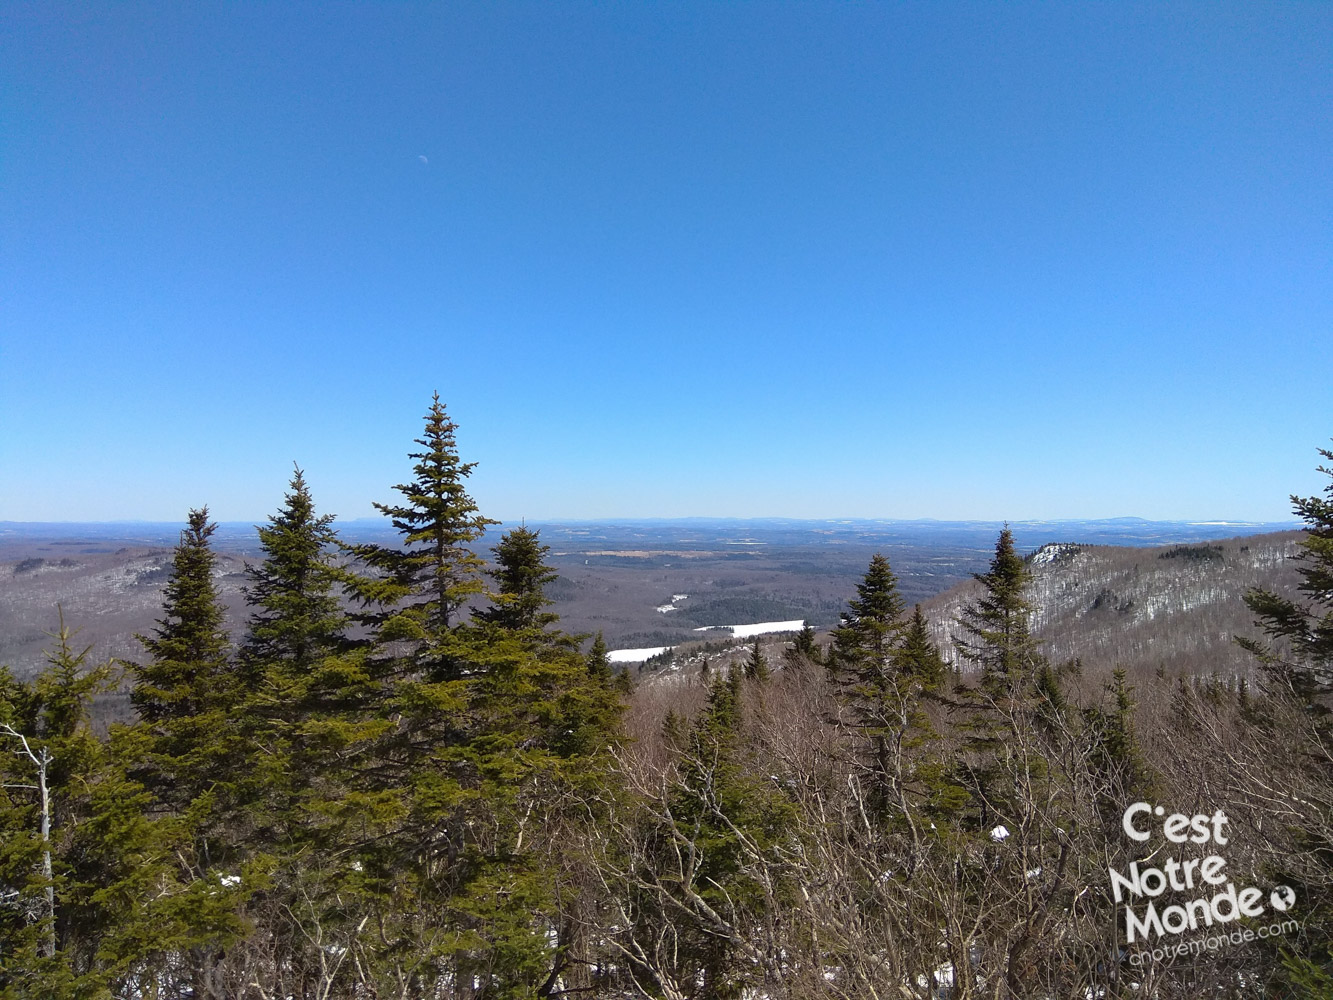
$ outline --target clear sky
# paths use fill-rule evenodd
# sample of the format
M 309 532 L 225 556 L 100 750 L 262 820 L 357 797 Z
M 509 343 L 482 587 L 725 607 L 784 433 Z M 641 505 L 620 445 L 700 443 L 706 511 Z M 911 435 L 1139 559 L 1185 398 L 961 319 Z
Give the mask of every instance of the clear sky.
M 357 518 L 409 475 L 405 457 L 434 389 L 446 400 L 482 511 L 502 519 L 626 516 L 1289 518 L 1288 494 L 1321 490 L 1315 449 L 1333 437 L 1333 4 L 367 3 L 43 3 L 0 5 L 0 520 L 174 519 L 205 502 L 221 520 L 261 519 L 278 506 L 294 459 L 302 464 L 322 509 Z

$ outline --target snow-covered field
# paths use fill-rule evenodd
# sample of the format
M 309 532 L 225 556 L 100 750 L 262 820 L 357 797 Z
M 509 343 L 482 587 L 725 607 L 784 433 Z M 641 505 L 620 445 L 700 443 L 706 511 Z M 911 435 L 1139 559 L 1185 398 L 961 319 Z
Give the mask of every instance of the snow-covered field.
M 794 621 L 771 622 L 724 626 L 707 626 L 695 629 L 695 631 L 730 630 L 734 638 L 749 638 L 757 635 L 781 632 L 796 632 L 801 631 L 805 624 L 804 620 L 792 620 Z
M 631 649 L 621 649 L 608 651 L 608 659 L 614 663 L 633 663 L 642 662 L 671 648 L 663 645 L 663 647 L 654 647 Z
M 742 639 L 764 634 L 801 631 L 805 623 L 802 619 L 793 621 L 769 622 L 724 626 L 707 626 L 695 629 L 696 633 L 715 631 L 729 632 L 732 638 Z M 609 651 L 608 656 L 612 663 L 635 663 L 642 662 L 671 648 L 665 646 L 631 649 L 618 649 Z M 675 595 L 676 600 L 684 599 L 686 595 Z
M 666 604 L 656 607 L 657 612 L 665 613 L 676 610 L 679 602 L 688 598 L 689 594 L 673 594 L 671 603 Z

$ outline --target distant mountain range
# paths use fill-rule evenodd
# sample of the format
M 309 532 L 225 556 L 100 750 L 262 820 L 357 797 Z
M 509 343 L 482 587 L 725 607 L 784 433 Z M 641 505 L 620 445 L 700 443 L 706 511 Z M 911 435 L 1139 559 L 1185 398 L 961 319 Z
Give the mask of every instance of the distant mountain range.
M 736 536 L 767 545 L 843 544 L 849 541 L 918 544 L 975 544 L 994 537 L 1005 522 L 980 520 L 728 518 L 698 517 L 671 519 L 606 519 L 595 521 L 564 520 L 528 523 L 529 528 L 540 529 L 548 544 L 585 542 L 591 539 L 638 549 L 645 540 L 681 545 L 712 545 Z M 1149 545 L 1229 537 L 1295 529 L 1299 521 L 1261 522 L 1218 520 L 1156 521 L 1135 517 L 1007 521 L 1019 546 L 1030 548 L 1058 539 L 1092 544 Z M 183 523 L 124 521 L 102 522 L 0 522 L 0 559 L 20 558 L 35 545 L 50 544 L 96 547 L 169 547 L 175 544 Z M 253 522 L 221 522 L 213 540 L 219 551 L 249 552 L 258 550 Z M 392 539 L 394 531 L 386 520 L 366 518 L 335 522 L 348 542 Z M 497 537 L 506 527 L 491 528 L 491 536 Z
M 973 593 L 971 575 L 986 568 L 1000 525 L 996 522 L 696 518 L 536 524 L 560 577 L 548 588 L 566 630 L 579 633 L 603 632 L 611 648 L 674 646 L 699 640 L 701 626 L 801 618 L 823 628 L 835 623 L 875 551 L 889 556 L 907 602 L 924 601 L 947 653 L 951 620 Z M 1230 642 L 1233 634 L 1253 631 L 1241 597 L 1253 585 L 1290 592 L 1296 580 L 1289 558 L 1299 537 L 1292 524 L 1239 524 L 1232 522 L 1158 522 L 1135 518 L 1011 522 L 1018 546 L 1031 555 L 1039 626 L 1053 658 L 1080 657 L 1087 664 L 1238 674 L 1249 670 L 1249 659 Z M 0 662 L 27 676 L 40 667 L 60 607 L 95 656 L 134 659 L 143 654 L 133 635 L 153 629 L 180 525 L 151 523 L 35 524 L 0 522 Z M 253 524 L 223 524 L 215 537 L 219 554 L 218 583 L 237 633 L 245 623 L 245 564 L 260 557 Z M 393 532 L 381 521 L 353 521 L 339 525 L 347 540 L 390 539 Z

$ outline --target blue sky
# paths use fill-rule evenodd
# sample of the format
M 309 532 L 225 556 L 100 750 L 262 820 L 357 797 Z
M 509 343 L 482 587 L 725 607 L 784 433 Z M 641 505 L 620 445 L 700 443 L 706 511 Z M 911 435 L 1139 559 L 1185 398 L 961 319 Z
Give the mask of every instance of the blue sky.
M 1333 169 L 1333 4 L 59 4 L 0 7 L 0 520 L 177 519 L 204 502 L 223 520 L 261 519 L 278 506 L 293 460 L 301 462 L 322 509 L 357 518 L 408 475 L 407 452 L 434 389 L 447 401 L 483 512 L 506 519 L 630 516 L 1289 518 L 1287 495 L 1322 489 L 1315 450 L 1333 436 Z

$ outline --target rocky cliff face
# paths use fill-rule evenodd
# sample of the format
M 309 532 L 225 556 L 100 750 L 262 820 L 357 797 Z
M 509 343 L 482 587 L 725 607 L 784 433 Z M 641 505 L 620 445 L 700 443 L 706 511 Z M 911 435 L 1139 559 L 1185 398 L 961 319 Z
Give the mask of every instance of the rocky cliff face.
M 1300 531 L 1293 531 L 1193 544 L 1140 548 L 1053 543 L 1043 546 L 1027 558 L 1034 577 L 1030 595 L 1035 611 L 1034 626 L 1050 659 L 1058 663 L 1077 657 L 1088 667 L 1147 669 L 1247 677 L 1253 669 L 1253 658 L 1233 644 L 1232 636 L 1258 634 L 1242 597 L 1255 586 L 1293 595 L 1299 581 L 1292 558 L 1299 550 Z M 952 638 L 959 609 L 978 595 L 980 586 L 971 580 L 925 603 L 935 636 L 945 658 L 956 658 Z

